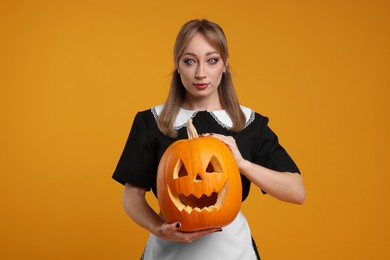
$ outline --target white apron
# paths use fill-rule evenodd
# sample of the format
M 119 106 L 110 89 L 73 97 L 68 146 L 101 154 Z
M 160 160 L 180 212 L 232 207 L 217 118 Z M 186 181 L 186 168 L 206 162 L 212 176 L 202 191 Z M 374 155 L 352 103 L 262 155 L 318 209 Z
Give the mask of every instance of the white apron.
M 168 241 L 160 239 L 152 234 L 150 235 L 145 248 L 143 258 L 145 260 L 217 260 L 221 259 L 226 260 L 257 260 L 256 255 L 253 248 L 250 230 L 246 219 L 240 211 L 239 213 L 233 222 L 227 226 L 223 227 L 223 231 L 207 235 L 190 243 Z

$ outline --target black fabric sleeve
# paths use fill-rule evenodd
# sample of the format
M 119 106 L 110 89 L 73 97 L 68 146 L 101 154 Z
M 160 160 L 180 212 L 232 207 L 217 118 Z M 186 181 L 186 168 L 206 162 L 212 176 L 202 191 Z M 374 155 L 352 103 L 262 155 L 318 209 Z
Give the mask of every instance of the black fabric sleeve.
M 135 117 L 132 127 L 123 151 L 116 168 L 112 177 L 121 184 L 130 183 L 136 186 L 142 187 L 149 191 L 154 184 L 157 170 L 155 154 L 152 147 L 151 142 L 150 132 L 151 123 L 143 117 L 144 113 L 139 112 Z
M 263 122 L 261 126 L 261 131 L 258 146 L 255 156 L 255 162 L 265 167 L 276 171 L 285 172 L 300 173 L 299 169 L 287 152 L 279 143 L 277 135 L 269 128 L 268 123 L 268 118 L 264 118 Z

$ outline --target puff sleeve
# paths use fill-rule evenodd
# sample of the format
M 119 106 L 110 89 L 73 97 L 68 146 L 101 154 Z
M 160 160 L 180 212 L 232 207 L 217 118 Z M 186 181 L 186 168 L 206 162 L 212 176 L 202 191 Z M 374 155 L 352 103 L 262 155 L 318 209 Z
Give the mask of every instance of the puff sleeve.
M 138 112 L 136 115 L 123 151 L 116 168 L 112 177 L 121 184 L 130 183 L 136 186 L 142 187 L 149 191 L 155 183 L 155 178 L 157 170 L 157 163 L 155 149 L 153 149 L 153 140 L 151 132 L 153 132 L 154 126 L 150 125 L 155 121 L 145 119 L 146 114 L 142 112 Z
M 272 131 L 268 125 L 269 119 L 265 117 L 261 125 L 260 135 L 255 156 L 254 162 L 267 168 L 277 171 L 283 172 L 287 172 L 300 173 L 299 169 L 293 160 L 279 142 L 276 134 Z

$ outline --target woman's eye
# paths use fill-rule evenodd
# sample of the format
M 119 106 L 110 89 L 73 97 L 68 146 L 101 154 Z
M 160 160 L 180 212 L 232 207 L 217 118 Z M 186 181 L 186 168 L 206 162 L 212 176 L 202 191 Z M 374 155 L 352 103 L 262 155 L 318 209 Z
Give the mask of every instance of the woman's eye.
M 220 60 L 216 58 L 211 58 L 210 60 L 209 58 L 209 63 L 212 64 L 214 64 L 218 62 Z
M 188 59 L 184 60 L 185 63 L 189 65 L 191 65 L 195 64 L 195 61 L 191 59 Z

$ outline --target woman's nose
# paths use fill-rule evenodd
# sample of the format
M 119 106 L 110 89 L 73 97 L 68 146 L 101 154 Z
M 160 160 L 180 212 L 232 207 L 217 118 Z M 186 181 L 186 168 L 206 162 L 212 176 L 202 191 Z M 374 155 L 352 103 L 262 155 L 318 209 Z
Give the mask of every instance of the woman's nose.
M 202 79 L 206 77 L 205 72 L 204 74 L 204 69 L 202 64 L 198 65 L 195 76 L 198 79 Z

